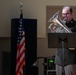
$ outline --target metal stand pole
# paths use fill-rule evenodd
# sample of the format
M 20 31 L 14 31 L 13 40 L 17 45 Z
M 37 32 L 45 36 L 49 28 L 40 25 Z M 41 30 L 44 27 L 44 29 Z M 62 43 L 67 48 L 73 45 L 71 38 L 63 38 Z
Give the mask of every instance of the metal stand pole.
M 64 64 L 64 51 L 65 47 L 64 49 L 64 43 L 67 42 L 67 38 L 62 39 L 64 38 L 59 38 L 60 44 L 61 44 L 61 48 L 62 54 L 61 52 L 62 56 L 61 54 L 62 60 L 61 58 L 62 64 L 62 75 L 65 75 Z
M 64 40 L 61 41 L 62 49 L 62 75 L 65 75 L 64 66 Z

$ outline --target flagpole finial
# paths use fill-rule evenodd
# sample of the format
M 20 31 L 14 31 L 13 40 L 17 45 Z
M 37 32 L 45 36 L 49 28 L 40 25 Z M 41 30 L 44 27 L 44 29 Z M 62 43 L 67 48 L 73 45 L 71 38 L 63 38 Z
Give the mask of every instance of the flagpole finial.
M 20 2 L 20 7 L 22 10 L 23 3 Z
M 22 9 L 23 3 L 20 2 L 20 13 L 22 14 L 23 13 Z

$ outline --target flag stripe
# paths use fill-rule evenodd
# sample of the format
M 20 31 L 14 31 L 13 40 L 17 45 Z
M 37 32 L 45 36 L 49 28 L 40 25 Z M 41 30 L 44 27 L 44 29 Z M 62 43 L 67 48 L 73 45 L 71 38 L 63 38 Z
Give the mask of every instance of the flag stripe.
M 18 68 L 17 66 L 16 72 L 18 73 L 21 67 L 22 69 L 23 67 L 25 58 L 21 58 L 23 59 L 19 62 L 19 66 L 17 63 Z
M 16 60 L 16 65 L 19 61 L 21 60 L 19 60 L 24 53 L 24 51 L 22 51 L 19 55 L 17 59 Z
M 23 50 L 24 48 L 25 50 L 24 45 L 25 47 L 25 42 L 23 38 L 23 42 L 21 46 L 20 44 L 20 49 L 18 45 L 17 54 L 18 55 L 19 55 L 19 52 L 20 54 Z M 17 57 L 18 57 L 18 56 L 17 56 Z

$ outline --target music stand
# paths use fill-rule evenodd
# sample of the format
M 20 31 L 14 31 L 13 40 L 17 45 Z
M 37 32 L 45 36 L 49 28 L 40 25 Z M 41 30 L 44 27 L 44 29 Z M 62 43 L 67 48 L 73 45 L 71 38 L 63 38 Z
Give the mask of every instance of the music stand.
M 62 75 L 64 75 L 64 48 L 76 48 L 76 33 L 48 33 L 48 48 L 62 48 L 62 58 L 63 56 L 62 61 L 62 65 L 63 63 L 62 68 L 62 72 L 63 70 Z

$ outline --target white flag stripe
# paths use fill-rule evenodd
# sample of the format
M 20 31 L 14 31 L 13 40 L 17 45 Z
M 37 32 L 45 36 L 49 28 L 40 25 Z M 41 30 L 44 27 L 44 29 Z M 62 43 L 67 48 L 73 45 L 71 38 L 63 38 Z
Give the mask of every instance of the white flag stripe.
M 20 42 L 20 46 L 25 40 L 24 36 Z
M 20 60 L 16 65 L 16 72 L 18 68 L 20 63 L 24 57 L 25 55 L 24 53 L 20 59 Z
M 23 71 L 22 67 L 20 71 L 21 73 L 23 75 Z
M 25 44 L 23 44 L 23 45 L 20 50 L 20 52 L 18 49 L 17 54 L 17 59 L 20 54 L 21 54 L 25 47 Z

